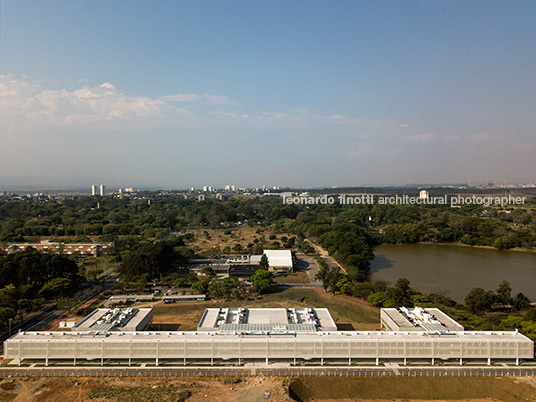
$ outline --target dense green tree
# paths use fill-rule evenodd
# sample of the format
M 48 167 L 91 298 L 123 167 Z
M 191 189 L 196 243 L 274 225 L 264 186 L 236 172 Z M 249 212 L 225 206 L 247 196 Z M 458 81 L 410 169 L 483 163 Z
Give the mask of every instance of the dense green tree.
M 71 279 L 65 278 L 55 278 L 46 283 L 40 290 L 40 294 L 45 295 L 49 297 L 53 297 L 57 300 L 58 298 L 63 297 L 66 292 L 72 285 Z
M 495 295 L 490 291 L 486 291 L 479 287 L 472 289 L 468 294 L 465 299 L 465 306 L 468 311 L 475 314 L 480 314 L 491 309 L 495 301 Z
M 263 270 L 268 270 L 269 268 L 269 262 L 267 257 L 266 254 L 263 254 L 261 257 L 259 264 L 259 267 Z
M 268 291 L 271 287 L 273 283 L 274 278 L 273 273 L 266 270 L 259 269 L 250 278 L 252 283 L 253 289 L 261 294 L 262 293 Z
M 387 293 L 389 297 L 392 301 L 395 307 L 400 307 L 402 306 L 411 307 L 412 305 L 410 297 L 411 297 L 411 292 L 410 283 L 408 279 L 404 278 L 400 278 L 393 287 L 389 288 Z
M 518 293 L 512 300 L 512 307 L 517 311 L 525 309 L 530 307 L 530 299 L 527 297 L 522 293 Z
M 497 303 L 504 305 L 508 305 L 510 304 L 512 300 L 511 295 L 511 290 L 512 290 L 509 282 L 505 280 L 499 284 L 499 285 L 496 291 L 496 297 Z

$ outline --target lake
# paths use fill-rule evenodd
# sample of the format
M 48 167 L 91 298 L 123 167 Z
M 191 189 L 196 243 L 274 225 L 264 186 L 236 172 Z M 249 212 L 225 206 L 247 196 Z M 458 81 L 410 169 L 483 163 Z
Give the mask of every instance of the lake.
M 502 280 L 506 280 L 510 282 L 512 289 L 512 295 L 522 292 L 533 301 L 536 301 L 536 253 L 509 251 L 451 245 L 440 245 L 415 244 L 411 245 L 382 245 L 375 248 L 374 252 L 376 256 L 370 265 L 373 278 L 383 279 L 393 284 L 400 278 L 407 278 L 411 283 L 412 287 L 424 293 L 443 291 L 450 297 L 457 301 L 462 302 L 467 294 L 472 288 L 477 287 L 495 291 Z

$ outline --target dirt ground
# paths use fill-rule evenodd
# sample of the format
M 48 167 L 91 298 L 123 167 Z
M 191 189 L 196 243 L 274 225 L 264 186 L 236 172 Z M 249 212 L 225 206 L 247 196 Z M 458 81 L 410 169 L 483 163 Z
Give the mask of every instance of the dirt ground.
M 0 401 L 29 402 L 27 401 L 46 402 L 51 401 L 58 402 L 93 401 L 97 402 L 106 401 L 116 402 L 126 401 L 131 402 L 144 401 L 177 401 L 186 400 L 190 402 L 203 401 L 219 402 L 236 401 L 250 402 L 257 401 L 287 401 L 285 379 L 279 378 L 268 378 L 254 377 L 241 379 L 229 378 L 211 378 L 159 377 L 127 378 L 113 377 L 109 378 L 13 378 L 3 379 L 0 383 Z M 265 400 L 265 395 L 271 397 Z
M 228 245 L 232 250 L 236 244 L 240 244 L 245 249 L 250 244 L 255 244 L 255 240 L 260 241 L 264 241 L 267 246 L 277 241 L 282 246 L 284 242 L 280 239 L 284 236 L 290 238 L 296 236 L 288 233 L 276 233 L 257 226 L 253 227 L 245 226 L 234 228 L 208 229 L 199 229 L 191 231 L 196 237 L 188 244 L 188 247 L 201 251 L 206 251 L 216 247 L 222 249 Z M 276 239 L 270 239 L 270 235 L 275 235 Z M 230 234 L 225 234 L 226 231 L 230 232 Z
M 102 402 L 189 401 L 193 402 L 202 401 L 226 402 L 287 401 L 288 385 L 297 378 L 265 377 L 250 377 L 246 378 L 226 377 L 111 377 L 109 378 L 8 378 L 0 379 L 0 401 L 41 402 L 89 401 Z M 536 377 L 506 378 L 478 378 L 450 379 L 430 378 L 414 379 L 408 378 L 376 379 L 354 378 L 350 379 L 338 378 L 308 378 L 300 378 L 307 384 L 303 400 L 328 402 L 383 401 L 398 402 L 417 401 L 461 401 L 465 402 L 528 401 L 536 401 Z M 309 388 L 312 383 L 316 383 L 316 387 Z M 335 399 L 325 397 L 331 394 Z

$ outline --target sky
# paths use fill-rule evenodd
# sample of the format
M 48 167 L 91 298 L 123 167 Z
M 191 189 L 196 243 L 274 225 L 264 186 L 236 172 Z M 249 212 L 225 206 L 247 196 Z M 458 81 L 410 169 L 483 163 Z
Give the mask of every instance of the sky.
M 536 183 L 536 1 L 458 1 L 454 0 L 362 1 L 48 1 L 0 0 L 0 185 L 33 184 L 82 187 L 101 182 L 111 187 L 153 187 L 175 189 L 211 185 L 312 187 L 481 182 Z

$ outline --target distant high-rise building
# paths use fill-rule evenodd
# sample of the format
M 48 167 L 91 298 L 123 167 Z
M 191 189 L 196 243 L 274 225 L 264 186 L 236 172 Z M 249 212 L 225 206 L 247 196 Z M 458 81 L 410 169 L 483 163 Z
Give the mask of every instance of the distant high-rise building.
M 225 191 L 229 192 L 231 190 L 231 186 L 230 185 L 226 185 L 225 187 Z
M 203 186 L 203 192 L 207 192 L 208 191 L 208 187 L 207 186 Z
M 429 197 L 429 192 L 426 190 L 421 190 L 419 194 L 419 198 L 422 199 L 428 199 Z
M 98 185 L 92 185 L 91 189 L 92 191 L 92 196 L 94 196 L 98 195 Z
M 99 195 L 101 196 L 105 196 L 106 192 L 106 186 L 103 184 L 101 184 L 99 190 Z

